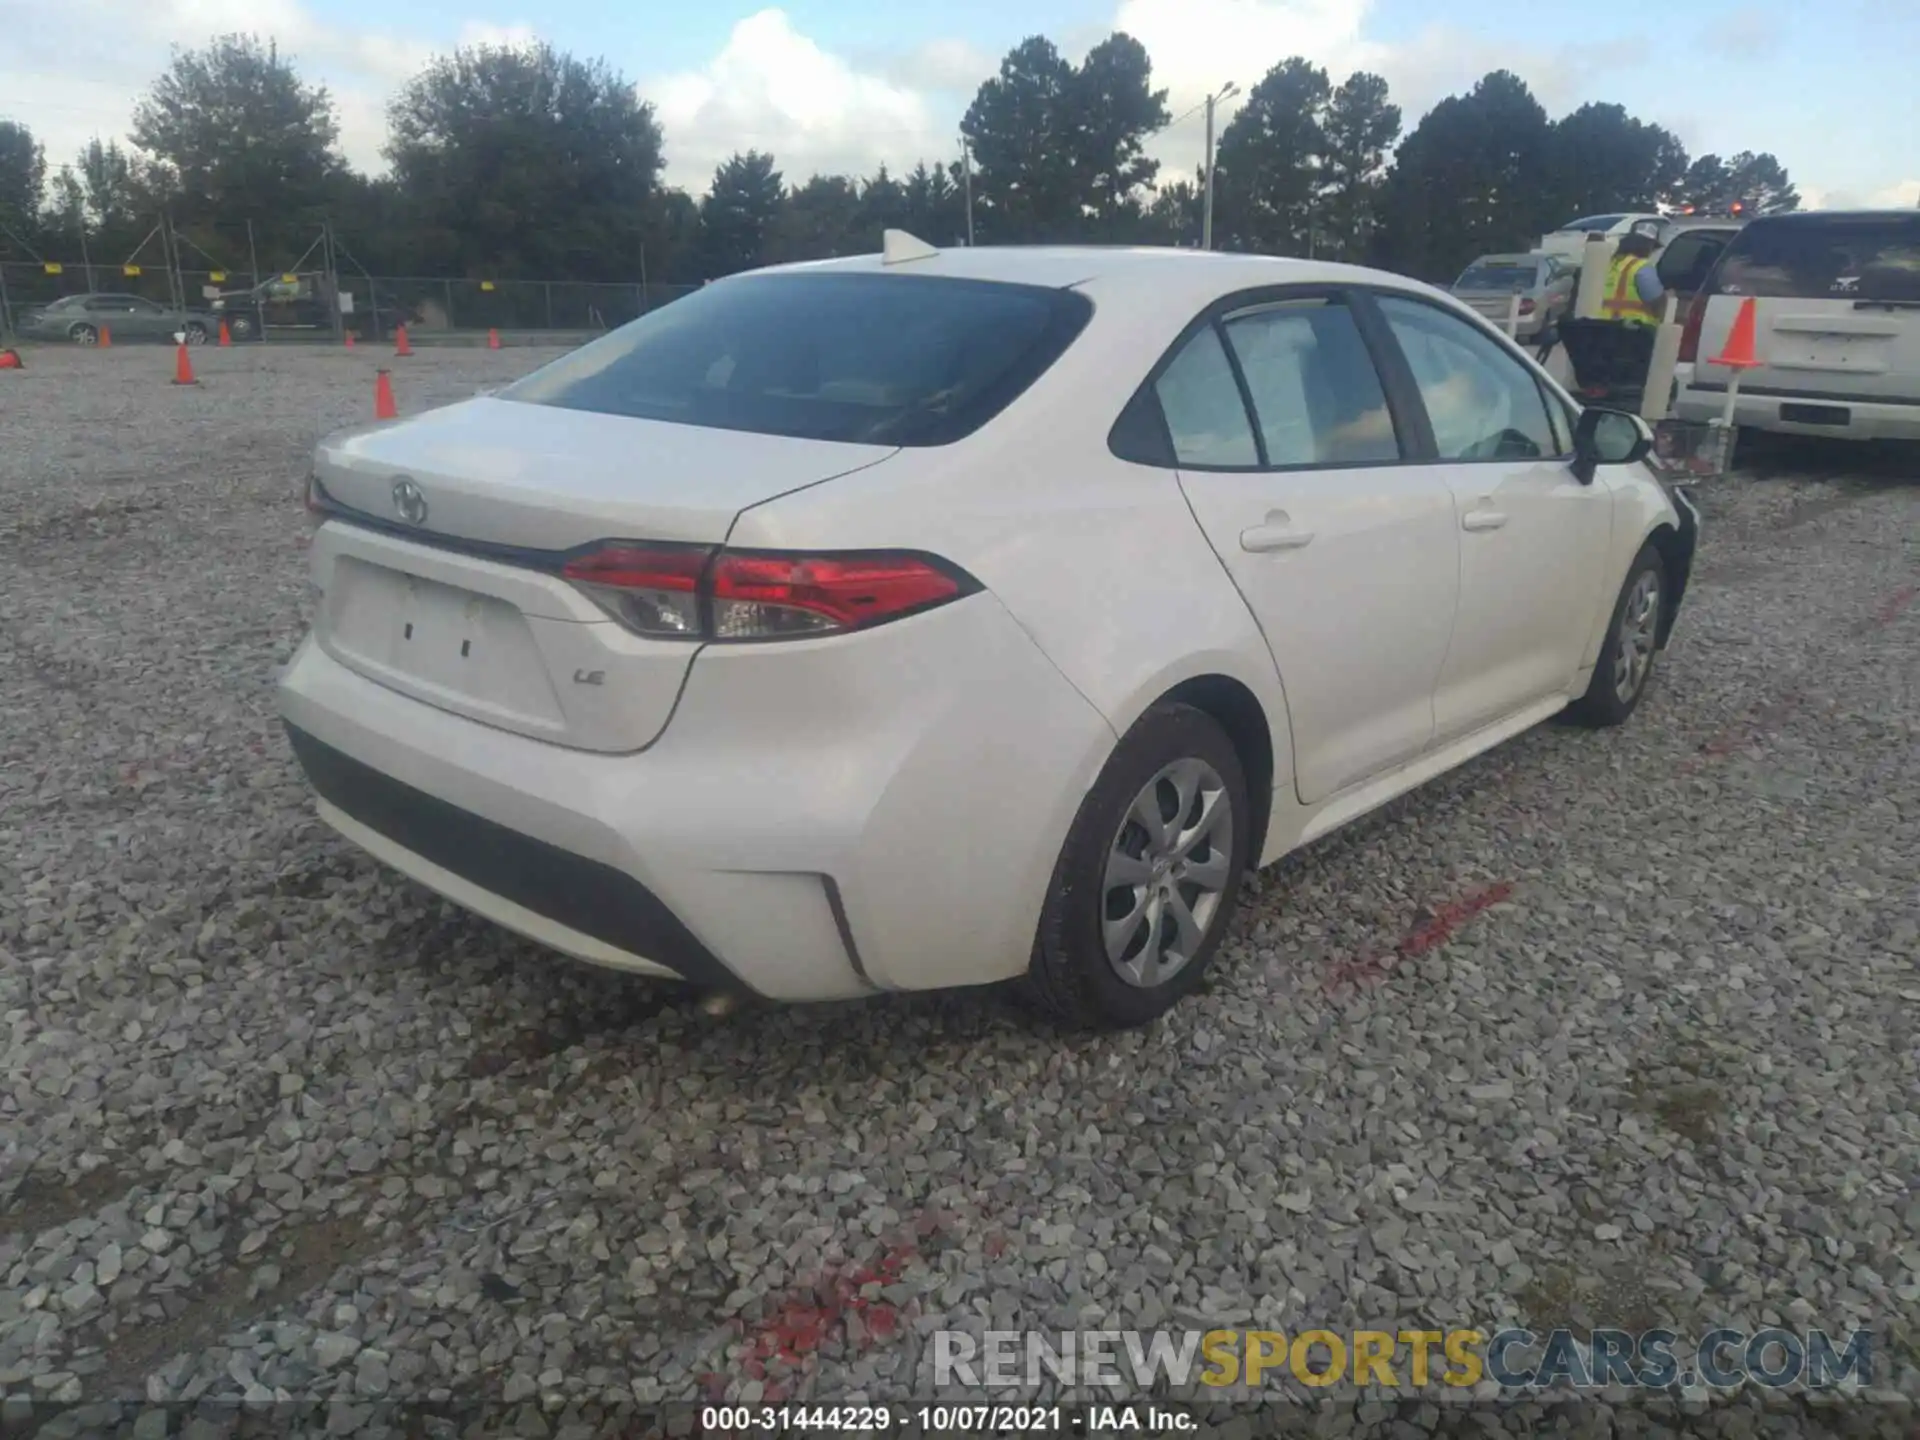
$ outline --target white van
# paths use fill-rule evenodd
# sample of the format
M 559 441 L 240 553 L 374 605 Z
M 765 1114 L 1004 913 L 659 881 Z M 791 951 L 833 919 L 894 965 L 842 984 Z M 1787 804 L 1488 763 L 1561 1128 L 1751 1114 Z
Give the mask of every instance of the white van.
M 1861 439 L 1920 439 L 1920 210 L 1860 212 L 1813 212 L 1756 218 L 1731 240 L 1688 311 L 1679 360 L 1692 365 L 1677 394 L 1675 413 L 1682 420 L 1701 421 L 1723 414 L 1731 369 L 1710 362 L 1723 351 L 1741 303 L 1756 300 L 1756 357 L 1762 364 L 1743 373 L 1734 411 L 1737 424 L 1762 430 Z

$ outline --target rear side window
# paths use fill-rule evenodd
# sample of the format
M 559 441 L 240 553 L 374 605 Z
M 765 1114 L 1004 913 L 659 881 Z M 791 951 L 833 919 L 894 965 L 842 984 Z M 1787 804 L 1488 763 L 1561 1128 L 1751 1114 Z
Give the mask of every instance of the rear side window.
M 1216 329 L 1210 325 L 1198 331 L 1162 373 L 1154 386 L 1164 417 L 1177 464 L 1214 467 L 1252 467 L 1258 465 L 1258 451 L 1242 396 Z
M 622 328 L 499 392 L 500 398 L 577 410 L 819 440 L 906 446 L 946 445 L 973 432 L 1010 404 L 1066 350 L 1092 313 L 1091 302 L 1076 292 L 982 281 L 879 273 L 746 275 L 711 285 Z
M 1267 467 L 1389 463 L 1401 458 L 1397 435 L 1373 361 L 1349 309 L 1338 301 L 1316 298 L 1271 304 L 1227 318 L 1225 331 L 1247 382 Z
M 1894 215 L 1813 217 L 1754 221 L 1733 238 L 1723 254 L 1712 285 L 1715 293 L 1745 297 L 1920 302 L 1920 212 L 1912 216 Z

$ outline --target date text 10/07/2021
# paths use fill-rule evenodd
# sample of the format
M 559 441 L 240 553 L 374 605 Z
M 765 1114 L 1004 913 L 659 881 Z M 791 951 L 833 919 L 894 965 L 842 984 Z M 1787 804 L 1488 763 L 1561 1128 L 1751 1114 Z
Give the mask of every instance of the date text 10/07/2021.
M 1176 1409 L 1146 1404 L 1095 1404 L 1068 1406 L 956 1405 L 939 1404 L 910 1406 L 862 1405 L 777 1406 L 727 1405 L 703 1407 L 701 1417 L 701 1434 L 781 1434 L 811 1430 L 826 1434 L 881 1435 L 904 1431 L 929 1434 L 1089 1436 L 1132 1432 L 1174 1434 L 1197 1430 L 1197 1418 Z

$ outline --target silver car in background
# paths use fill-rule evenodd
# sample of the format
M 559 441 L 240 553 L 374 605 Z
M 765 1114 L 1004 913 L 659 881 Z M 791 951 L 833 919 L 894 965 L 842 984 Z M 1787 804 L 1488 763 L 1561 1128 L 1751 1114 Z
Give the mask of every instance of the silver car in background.
M 85 346 L 98 345 L 103 328 L 112 342 L 171 340 L 180 335 L 190 346 L 206 343 L 217 334 L 218 318 L 209 310 L 172 308 L 131 293 L 93 293 L 63 297 L 44 307 L 23 313 L 17 329 L 23 339 L 65 341 Z
M 1474 261 L 1451 286 L 1451 293 L 1501 328 L 1506 329 L 1514 296 L 1520 296 L 1515 338 L 1523 343 L 1540 341 L 1550 328 L 1571 311 L 1577 270 L 1549 254 L 1531 253 L 1485 255 Z

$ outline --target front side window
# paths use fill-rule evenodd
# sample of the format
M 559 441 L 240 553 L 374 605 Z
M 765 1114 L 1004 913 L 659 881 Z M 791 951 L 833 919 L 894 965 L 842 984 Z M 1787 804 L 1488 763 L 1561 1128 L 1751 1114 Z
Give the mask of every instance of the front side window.
M 1398 438 L 1374 364 L 1350 310 L 1337 300 L 1314 298 L 1266 305 L 1227 318 L 1225 329 L 1246 380 L 1262 442 L 1264 463 L 1270 467 L 1387 463 L 1401 458 Z
M 1211 467 L 1254 467 L 1260 458 L 1242 397 L 1216 329 L 1210 325 L 1197 332 L 1161 374 L 1154 387 L 1166 424 L 1177 464 Z
M 1395 296 L 1382 296 L 1378 305 L 1408 361 L 1433 429 L 1438 459 L 1463 461 L 1544 458 L 1561 454 L 1539 385 L 1529 368 L 1470 323 L 1426 303 Z
M 945 445 L 977 429 L 1025 391 L 1077 337 L 1093 310 L 1090 301 L 1074 291 L 985 281 L 869 272 L 747 275 L 705 287 L 627 325 L 498 392 L 501 399 L 585 411 L 817 440 L 907 446 Z
M 1714 231 L 1682 232 L 1669 243 L 1656 263 L 1657 274 L 1665 287 L 1684 290 L 1699 289 L 1725 241 L 1726 236 Z

